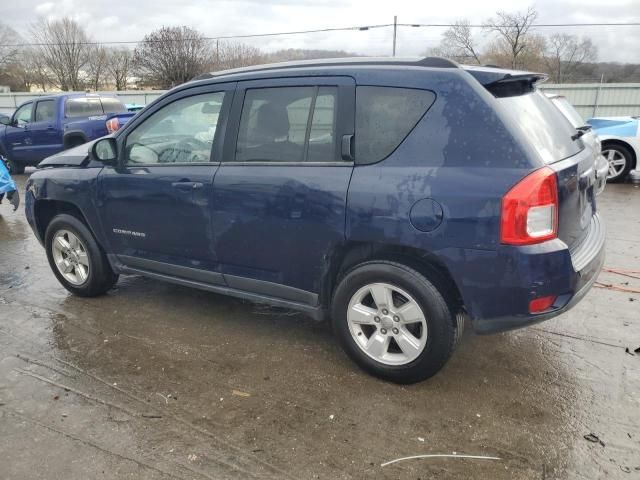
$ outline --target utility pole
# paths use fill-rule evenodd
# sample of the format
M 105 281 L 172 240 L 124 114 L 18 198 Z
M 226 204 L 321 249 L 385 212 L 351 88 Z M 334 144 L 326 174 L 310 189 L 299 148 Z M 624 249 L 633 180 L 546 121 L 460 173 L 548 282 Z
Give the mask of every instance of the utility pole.
M 396 55 L 396 46 L 397 26 L 397 16 L 394 16 L 393 33 L 393 51 L 392 56 L 395 57 Z

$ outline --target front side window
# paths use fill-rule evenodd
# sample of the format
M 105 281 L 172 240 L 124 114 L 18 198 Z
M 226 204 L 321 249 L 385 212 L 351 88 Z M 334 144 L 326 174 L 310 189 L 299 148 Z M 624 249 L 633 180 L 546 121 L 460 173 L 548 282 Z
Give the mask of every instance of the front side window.
M 335 160 L 337 87 L 278 87 L 247 90 L 243 105 L 236 149 L 235 161 L 247 162 L 326 162 Z
M 18 125 L 24 125 L 30 123 L 32 114 L 33 104 L 29 102 L 29 104 L 24 105 L 17 110 L 15 114 L 15 120 Z
M 373 163 L 385 158 L 393 152 L 405 138 L 434 102 L 435 96 L 431 91 L 405 88 L 366 86 L 359 86 L 356 90 L 356 117 L 355 154 L 357 163 Z
M 213 143 L 219 122 L 220 112 L 225 95 L 224 91 L 183 98 L 165 106 L 153 114 L 128 135 L 125 148 L 126 164 L 152 164 L 195 163 L 217 161 L 211 157 Z
M 100 116 L 104 114 L 101 103 L 99 98 L 95 97 L 80 97 L 76 98 L 71 98 L 66 100 L 65 105 L 65 115 L 67 118 L 80 117 Z
M 43 101 L 39 101 L 36 106 L 35 118 L 35 122 L 52 122 L 54 118 L 55 102 L 54 100 L 45 100 Z

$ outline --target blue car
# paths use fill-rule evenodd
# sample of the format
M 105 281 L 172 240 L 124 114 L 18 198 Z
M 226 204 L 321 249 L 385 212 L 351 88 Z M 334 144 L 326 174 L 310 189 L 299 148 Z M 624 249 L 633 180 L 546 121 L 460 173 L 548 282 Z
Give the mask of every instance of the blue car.
M 528 326 L 570 310 L 590 289 L 603 264 L 605 236 L 596 201 L 595 150 L 584 146 L 582 136 L 535 86 L 545 75 L 483 67 L 464 67 L 440 58 L 420 59 L 350 59 L 278 64 L 214 73 L 175 88 L 150 104 L 115 134 L 45 159 L 26 183 L 26 218 L 44 248 L 54 275 L 67 290 L 79 296 L 98 296 L 113 288 L 119 275 L 134 274 L 304 312 L 318 320 L 330 319 L 335 334 L 349 356 L 367 372 L 398 383 L 418 382 L 437 373 L 451 356 L 467 319 L 479 334 Z

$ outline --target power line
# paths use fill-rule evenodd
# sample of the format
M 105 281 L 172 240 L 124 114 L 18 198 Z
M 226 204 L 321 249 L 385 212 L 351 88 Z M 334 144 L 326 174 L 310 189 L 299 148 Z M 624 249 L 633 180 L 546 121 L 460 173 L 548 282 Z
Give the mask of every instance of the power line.
M 363 31 L 393 26 L 390 22 L 389 24 L 383 24 L 345 27 L 327 28 L 308 30 L 251 34 L 229 35 L 210 37 L 200 37 L 177 39 L 155 40 L 119 41 L 101 41 L 79 42 L 26 43 L 6 44 L 0 44 L 0 47 L 16 47 L 60 45 L 107 45 L 128 44 L 151 43 L 160 43 L 188 41 L 198 39 L 213 41 L 219 40 L 264 37 L 294 35 L 340 31 Z
M 629 23 L 568 23 L 546 24 L 531 24 L 531 28 L 544 27 L 542 28 L 551 27 L 607 27 L 630 26 L 640 26 L 640 22 L 633 22 Z M 421 23 L 413 24 L 406 23 L 400 24 L 399 22 L 398 26 L 413 27 L 451 27 L 458 26 L 461 24 L 425 24 Z M 510 27 L 510 25 L 477 24 L 464 24 L 464 26 L 472 28 L 488 28 L 500 26 Z
M 181 42 L 199 39 L 211 41 L 224 40 L 282 36 L 343 31 L 364 31 L 383 28 L 394 27 L 393 23 L 355 26 L 292 31 L 251 34 L 227 35 L 220 36 L 176 39 L 154 40 L 118 41 L 61 42 L 0 44 L 0 47 L 24 47 L 47 46 L 78 45 L 130 45 L 144 43 L 158 43 Z M 546 24 L 532 24 L 530 28 L 587 27 L 635 27 L 640 26 L 640 22 L 631 22 L 629 23 L 568 23 Z M 448 28 L 458 26 L 457 24 L 437 23 L 397 23 L 396 27 L 431 28 Z M 498 26 L 490 24 L 468 24 L 467 27 L 474 28 L 489 28 Z

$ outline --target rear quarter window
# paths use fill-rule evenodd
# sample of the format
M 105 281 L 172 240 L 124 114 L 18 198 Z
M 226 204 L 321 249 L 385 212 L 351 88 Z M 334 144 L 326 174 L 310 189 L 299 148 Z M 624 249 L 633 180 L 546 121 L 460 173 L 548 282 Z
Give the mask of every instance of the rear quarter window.
M 71 98 L 66 100 L 65 105 L 65 116 L 69 118 L 78 117 L 100 116 L 104 114 L 101 102 L 99 98 L 87 98 L 82 97 L 78 98 Z
M 356 121 L 355 150 L 356 162 L 360 164 L 374 163 L 387 157 L 398 147 L 433 103 L 436 95 L 431 91 L 405 88 L 369 86 L 359 86 L 356 90 Z
M 127 113 L 127 108 L 121 101 L 116 98 L 110 97 L 101 97 L 101 101 L 104 114 L 117 113 Z

